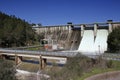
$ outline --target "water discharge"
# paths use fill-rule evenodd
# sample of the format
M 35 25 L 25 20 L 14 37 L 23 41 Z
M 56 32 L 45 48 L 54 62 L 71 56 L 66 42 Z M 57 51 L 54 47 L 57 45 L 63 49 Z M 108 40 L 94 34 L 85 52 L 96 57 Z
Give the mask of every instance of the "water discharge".
M 94 40 L 94 35 L 93 30 L 85 30 L 83 36 L 83 37 L 79 46 L 78 51 L 83 52 L 93 52 Z
M 99 53 L 105 53 L 103 52 L 107 50 L 107 42 L 108 30 L 102 29 L 101 30 L 97 30 L 97 34 L 95 39 L 94 35 L 94 31 L 92 30 L 85 30 L 80 44 L 78 48 L 78 51 L 84 53 L 90 53 L 94 54 Z
M 94 48 L 96 53 L 104 53 L 105 50 L 106 52 L 107 48 L 107 42 L 108 30 L 98 30 L 97 33 L 96 40 L 95 38 Z

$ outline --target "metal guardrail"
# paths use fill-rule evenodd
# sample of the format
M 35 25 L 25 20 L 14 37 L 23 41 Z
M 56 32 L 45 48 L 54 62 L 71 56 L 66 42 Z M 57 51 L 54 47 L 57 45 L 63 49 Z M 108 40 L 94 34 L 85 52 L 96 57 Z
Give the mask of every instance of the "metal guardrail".
M 38 55 L 49 56 L 53 56 L 66 57 L 72 57 L 76 56 L 78 52 L 54 52 L 40 51 L 36 51 L 22 50 L 16 50 L 4 49 L 0 49 L 0 52 L 6 53 L 10 53 L 21 54 L 25 54 L 34 55 Z
M 66 57 L 77 57 L 78 56 L 79 57 L 78 53 L 79 55 L 79 52 L 75 52 L 65 51 L 66 52 L 59 51 L 55 52 L 41 51 L 36 51 L 22 50 L 17 50 L 3 49 L 1 47 L 0 52 L 3 53 L 1 52 L 6 53 L 12 54 L 10 53 L 14 54 L 12 53 L 17 54 L 21 54 L 32 55 L 36 55 L 49 56 L 53 56 Z M 92 55 L 86 54 L 85 55 L 91 58 L 96 58 L 101 56 L 102 58 L 112 60 L 120 60 L 120 53 L 115 54 L 109 53 L 106 53 L 102 54 L 98 54 L 94 55 L 90 54 Z
M 102 58 L 110 60 L 119 60 L 120 62 L 120 53 L 113 53 L 115 54 L 111 53 L 106 53 L 102 55 Z

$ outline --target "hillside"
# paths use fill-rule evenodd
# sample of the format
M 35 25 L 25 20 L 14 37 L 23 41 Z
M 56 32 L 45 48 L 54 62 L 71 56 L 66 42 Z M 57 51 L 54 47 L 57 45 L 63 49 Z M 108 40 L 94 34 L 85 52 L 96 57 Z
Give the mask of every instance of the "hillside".
M 21 19 L 16 17 L 13 15 L 8 15 L 4 13 L 0 12 L 0 47 L 9 47 L 22 46 L 33 44 L 36 39 L 35 38 L 35 32 L 32 28 L 30 24 L 24 20 Z

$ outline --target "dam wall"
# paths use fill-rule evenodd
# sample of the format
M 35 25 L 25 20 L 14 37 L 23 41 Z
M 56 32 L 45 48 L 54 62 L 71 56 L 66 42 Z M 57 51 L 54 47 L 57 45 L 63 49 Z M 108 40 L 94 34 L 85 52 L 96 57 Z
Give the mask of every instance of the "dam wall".
M 111 34 L 112 30 L 119 26 L 120 26 L 120 22 L 115 22 L 109 21 L 105 23 L 100 23 L 84 24 L 70 24 L 64 25 L 48 26 L 43 26 L 33 27 L 36 31 L 36 33 L 41 34 L 43 34 L 45 39 L 48 39 L 50 43 L 51 40 L 51 45 L 55 44 L 60 47 L 64 50 L 79 51 L 77 52 L 88 53 L 92 53 L 96 54 L 103 53 L 106 51 L 107 51 L 107 38 L 110 32 Z

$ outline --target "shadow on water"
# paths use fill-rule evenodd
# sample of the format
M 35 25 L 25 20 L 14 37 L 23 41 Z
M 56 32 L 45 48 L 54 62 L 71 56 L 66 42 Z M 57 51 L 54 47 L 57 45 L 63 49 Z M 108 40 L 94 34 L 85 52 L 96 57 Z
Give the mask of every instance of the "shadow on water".
M 60 67 L 62 67 L 66 64 L 57 63 L 47 62 L 47 65 L 54 65 L 54 64 Z M 36 64 L 39 64 L 39 61 L 31 60 L 21 60 L 24 62 Z
M 60 67 L 62 67 L 66 64 L 59 63 L 47 62 L 47 65 L 52 66 L 52 65 L 56 65 Z M 35 64 L 39 64 L 39 61 L 33 60 L 27 60 L 23 59 L 22 62 L 25 62 Z M 12 57 L 7 59 L 10 60 L 14 61 L 15 59 Z
M 39 64 L 39 61 L 31 60 L 22 60 L 22 62 L 32 63 L 35 64 Z

